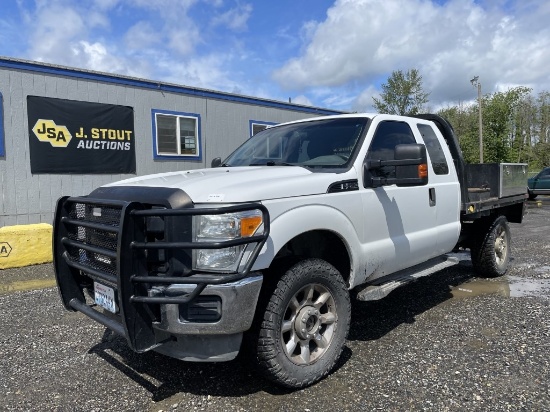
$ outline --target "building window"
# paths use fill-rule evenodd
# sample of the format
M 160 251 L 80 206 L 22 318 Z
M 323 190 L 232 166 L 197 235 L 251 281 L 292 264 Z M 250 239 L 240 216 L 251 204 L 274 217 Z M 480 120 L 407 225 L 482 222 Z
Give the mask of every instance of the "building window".
M 186 158 L 196 160 L 201 160 L 200 145 L 200 114 L 185 113 L 159 110 L 152 110 L 153 122 L 153 140 L 154 158 Z
M 3 97 L 1 91 L 0 93 L 0 157 L 4 157 L 5 155 L 4 131 L 3 112 Z
M 249 121 L 250 129 L 250 137 L 251 137 L 269 127 L 270 126 L 275 125 L 278 123 L 259 121 L 255 120 L 251 120 Z

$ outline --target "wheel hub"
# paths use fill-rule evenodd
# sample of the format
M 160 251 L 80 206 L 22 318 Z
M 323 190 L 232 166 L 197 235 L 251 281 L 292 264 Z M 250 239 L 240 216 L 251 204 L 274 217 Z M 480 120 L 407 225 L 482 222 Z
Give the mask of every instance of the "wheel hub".
M 315 338 L 318 333 L 321 326 L 320 315 L 319 311 L 315 307 L 311 306 L 304 306 L 299 312 L 294 325 L 296 333 L 300 339 L 311 339 Z
M 507 243 L 503 233 L 501 233 L 499 237 L 495 240 L 495 254 L 498 261 L 502 261 L 506 258 L 507 248 Z

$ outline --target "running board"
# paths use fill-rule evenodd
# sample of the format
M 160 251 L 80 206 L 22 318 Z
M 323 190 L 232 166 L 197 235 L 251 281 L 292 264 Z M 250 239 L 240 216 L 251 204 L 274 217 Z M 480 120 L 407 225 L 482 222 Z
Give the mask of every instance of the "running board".
M 400 271 L 376 280 L 368 285 L 358 292 L 356 300 L 365 301 L 379 300 L 387 296 L 390 292 L 399 287 L 414 281 L 422 277 L 430 275 L 445 268 L 459 264 L 459 258 L 444 255 L 420 264 Z

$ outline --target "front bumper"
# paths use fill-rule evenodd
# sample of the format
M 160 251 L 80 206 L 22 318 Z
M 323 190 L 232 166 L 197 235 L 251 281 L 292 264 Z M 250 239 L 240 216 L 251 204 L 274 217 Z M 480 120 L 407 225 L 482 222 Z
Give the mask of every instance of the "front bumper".
M 201 299 L 189 305 L 167 304 L 161 307 L 161 321 L 152 325 L 156 330 L 176 335 L 209 334 L 230 334 L 242 332 L 248 330 L 252 323 L 263 277 L 259 274 L 251 274 L 253 275 L 232 283 L 207 286 L 200 295 Z M 192 293 L 193 285 L 174 284 L 169 286 L 164 293 L 168 295 L 186 295 Z M 203 314 L 202 319 L 209 317 L 214 322 L 204 321 L 192 321 L 201 318 L 201 310 Z M 193 317 L 188 313 L 193 311 Z
M 166 342 L 155 348 L 155 351 L 181 360 L 206 362 L 227 361 L 235 358 L 240 348 L 242 337 L 242 333 L 250 328 L 255 314 L 255 309 L 262 283 L 263 277 L 257 273 L 236 282 L 220 285 L 210 285 L 206 287 L 191 310 L 186 305 L 162 305 L 162 321 L 153 325 L 159 340 Z M 192 287 L 188 285 L 172 285 L 166 289 L 166 293 L 171 294 L 191 293 Z M 218 320 L 214 322 L 194 322 L 187 319 L 192 309 L 195 317 L 200 317 L 201 310 L 204 317 Z
M 269 217 L 265 207 L 257 203 L 216 208 L 200 209 L 189 207 L 171 210 L 170 205 L 149 205 L 139 202 L 85 197 L 64 198 L 58 201 L 54 225 L 53 249 L 56 277 L 62 301 L 68 310 L 80 311 L 126 338 L 130 347 L 138 353 L 153 349 L 178 357 L 212 360 L 225 360 L 231 358 L 224 355 L 219 357 L 212 348 L 201 354 L 201 341 L 219 342 L 214 349 L 227 346 L 231 353 L 240 340 L 242 333 L 250 327 L 262 282 L 261 275 L 250 270 L 269 234 Z M 247 238 L 213 243 L 193 243 L 190 238 L 190 222 L 193 215 L 227 213 L 253 209 L 263 212 L 263 232 Z M 246 245 L 248 258 L 235 273 L 196 273 L 191 267 L 192 249 L 233 247 L 240 244 Z M 86 291 L 94 293 L 94 281 L 113 289 L 118 313 L 103 312 L 86 296 Z M 156 219 L 154 226 L 147 227 L 152 218 Z M 159 232 L 159 218 L 163 229 Z

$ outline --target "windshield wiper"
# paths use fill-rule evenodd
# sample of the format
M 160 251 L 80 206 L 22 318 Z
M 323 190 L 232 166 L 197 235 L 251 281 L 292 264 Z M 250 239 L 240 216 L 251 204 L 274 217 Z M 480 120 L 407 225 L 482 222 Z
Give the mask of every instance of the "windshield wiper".
M 291 163 L 283 162 L 268 161 L 265 163 L 252 163 L 247 166 L 291 166 L 308 168 L 309 166 L 302 164 Z
M 296 166 L 298 165 L 294 164 L 283 162 L 268 161 L 266 164 L 266 166 Z

